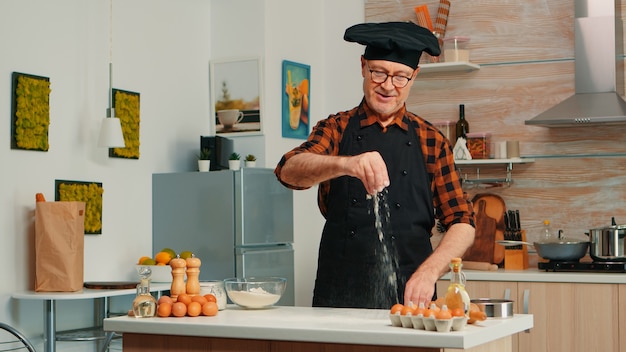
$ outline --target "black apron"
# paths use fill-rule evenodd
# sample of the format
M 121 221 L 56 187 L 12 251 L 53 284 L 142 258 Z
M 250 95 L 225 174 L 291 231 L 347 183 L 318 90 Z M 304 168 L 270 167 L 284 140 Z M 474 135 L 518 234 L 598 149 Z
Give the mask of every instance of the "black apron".
M 434 212 L 430 187 L 431 181 L 427 172 L 419 138 L 415 130 L 415 123 L 404 117 L 408 124 L 408 132 L 395 125 L 389 126 L 384 134 L 379 123 L 361 129 L 360 120 L 366 117 L 357 115 L 350 119 L 339 148 L 339 155 L 355 155 L 376 150 L 381 154 L 387 166 L 391 185 L 387 188 L 386 201 L 389 212 L 389 224 L 383 224 L 384 231 L 381 240 L 375 225 L 375 218 L 372 199 L 368 199 L 366 190 L 359 179 L 347 176 L 340 177 L 331 181 L 326 220 L 320 244 L 317 275 L 314 289 L 313 306 L 373 308 L 389 309 L 394 303 L 403 303 L 404 289 L 407 281 L 417 268 L 432 252 L 429 233 L 434 225 Z

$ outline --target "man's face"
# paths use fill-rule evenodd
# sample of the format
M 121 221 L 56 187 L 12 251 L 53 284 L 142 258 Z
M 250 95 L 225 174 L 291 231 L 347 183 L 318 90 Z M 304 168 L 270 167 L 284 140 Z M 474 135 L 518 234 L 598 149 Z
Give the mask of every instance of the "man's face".
M 380 119 L 384 120 L 402 108 L 410 92 L 415 77 L 419 71 L 419 68 L 414 70 L 410 67 L 396 62 L 380 60 L 367 60 L 361 57 L 364 96 L 369 106 L 380 115 Z M 391 76 L 401 76 L 410 79 L 405 87 L 399 88 L 394 86 Z M 389 75 L 385 81 L 381 83 L 375 83 L 372 79 L 372 70 L 374 74 L 379 76 L 383 74 Z

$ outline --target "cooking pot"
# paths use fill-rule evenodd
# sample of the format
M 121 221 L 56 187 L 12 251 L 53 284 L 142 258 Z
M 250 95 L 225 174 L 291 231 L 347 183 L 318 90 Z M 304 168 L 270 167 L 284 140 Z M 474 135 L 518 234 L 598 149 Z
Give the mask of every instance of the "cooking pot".
M 613 224 L 614 225 L 602 228 L 591 229 L 589 233 L 590 241 L 590 255 L 594 260 L 603 261 L 626 261 L 626 254 L 624 250 L 624 239 L 626 236 L 626 225 L 616 225 L 613 218 Z

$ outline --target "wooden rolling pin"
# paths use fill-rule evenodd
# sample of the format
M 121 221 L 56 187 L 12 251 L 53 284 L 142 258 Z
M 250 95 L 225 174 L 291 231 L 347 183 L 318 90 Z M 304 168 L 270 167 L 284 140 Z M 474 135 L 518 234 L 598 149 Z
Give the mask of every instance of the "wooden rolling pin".
M 498 271 L 498 266 L 495 264 L 490 263 L 486 262 L 466 261 L 463 261 L 463 269 L 470 270 L 494 271 Z

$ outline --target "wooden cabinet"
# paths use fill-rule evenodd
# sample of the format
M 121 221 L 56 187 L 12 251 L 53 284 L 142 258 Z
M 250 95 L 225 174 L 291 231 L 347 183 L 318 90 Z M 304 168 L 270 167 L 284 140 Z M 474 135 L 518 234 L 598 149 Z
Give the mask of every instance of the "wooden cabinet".
M 469 281 L 466 286 L 471 298 L 508 298 L 516 302 L 514 312 L 534 314 L 534 327 L 528 332 L 522 332 L 513 337 L 514 351 L 584 352 L 589 351 L 615 351 L 626 352 L 626 335 L 619 333 L 619 325 L 626 326 L 626 285 L 612 284 L 531 282 L 495 281 Z M 441 296 L 445 291 L 448 281 L 443 280 L 438 283 L 438 292 Z M 523 308 L 527 304 L 528 312 Z M 506 297 L 508 291 L 510 296 Z

